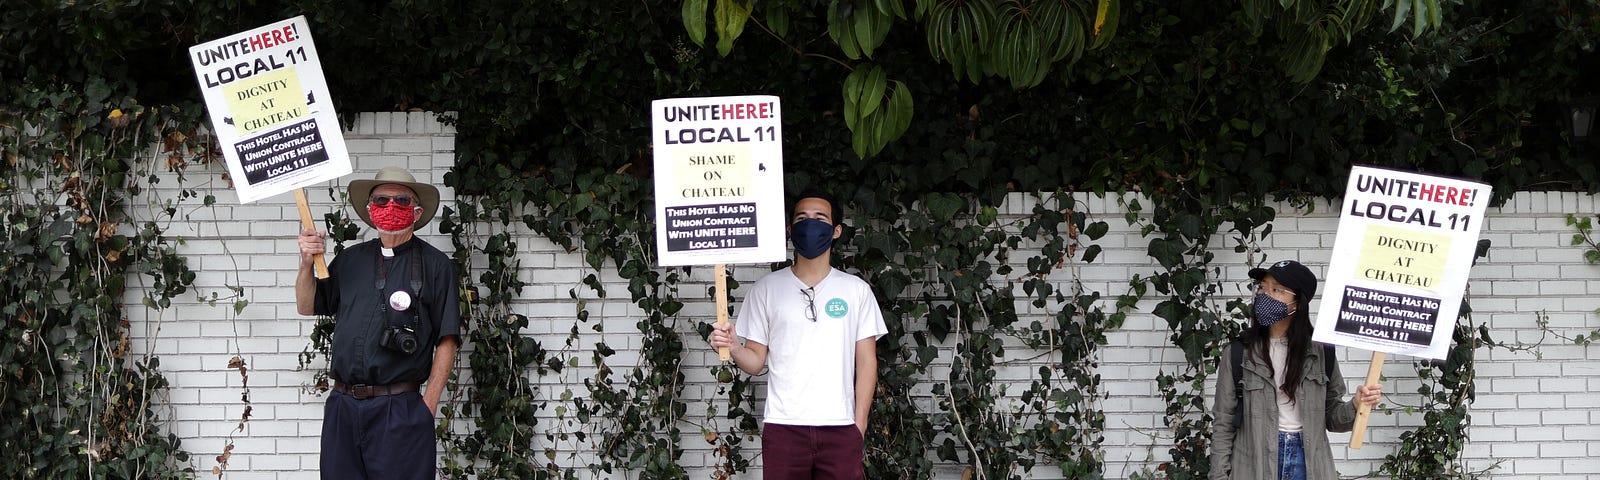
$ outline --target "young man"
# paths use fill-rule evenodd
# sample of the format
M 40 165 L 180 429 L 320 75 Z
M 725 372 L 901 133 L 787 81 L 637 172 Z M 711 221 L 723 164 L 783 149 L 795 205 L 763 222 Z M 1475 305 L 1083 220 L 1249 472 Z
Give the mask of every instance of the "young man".
M 863 479 L 863 439 L 877 382 L 876 338 L 887 331 L 881 312 L 867 282 L 830 266 L 831 243 L 842 234 L 843 209 L 830 196 L 803 193 L 793 207 L 789 229 L 796 255 L 793 266 L 764 276 L 748 291 L 737 318 L 737 330 L 730 324 L 715 328 L 709 341 L 714 348 L 728 347 L 736 366 L 752 376 L 769 367 L 763 434 L 764 478 L 771 480 L 804 479 Z M 734 341 L 735 332 L 744 342 Z
M 445 254 L 413 235 L 415 229 L 427 224 L 438 210 L 439 191 L 433 186 L 416 182 L 411 174 L 398 167 L 385 167 L 371 180 L 356 180 L 349 185 L 350 200 L 363 220 L 379 232 L 378 238 L 346 248 L 329 266 L 329 279 L 314 279 L 312 257 L 324 251 L 325 233 L 307 229 L 300 236 L 301 263 L 296 284 L 297 311 L 303 315 L 337 315 L 331 353 L 333 388 L 325 407 L 320 466 L 323 479 L 434 479 L 437 455 L 434 416 L 457 351 L 460 326 L 459 291 L 455 266 Z M 418 393 L 421 381 L 426 380 L 426 393 Z

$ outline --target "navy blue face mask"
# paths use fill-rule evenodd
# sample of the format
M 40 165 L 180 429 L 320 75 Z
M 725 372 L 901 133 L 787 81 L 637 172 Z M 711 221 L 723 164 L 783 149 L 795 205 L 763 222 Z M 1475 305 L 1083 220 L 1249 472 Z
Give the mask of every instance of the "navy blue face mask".
M 1253 307 L 1253 311 L 1255 319 L 1262 327 L 1268 327 L 1289 315 L 1289 305 L 1265 294 L 1258 294 L 1255 298 Z
M 792 224 L 790 228 L 790 235 L 797 254 L 807 259 L 815 259 L 829 250 L 831 246 L 834 226 L 822 220 L 808 218 Z

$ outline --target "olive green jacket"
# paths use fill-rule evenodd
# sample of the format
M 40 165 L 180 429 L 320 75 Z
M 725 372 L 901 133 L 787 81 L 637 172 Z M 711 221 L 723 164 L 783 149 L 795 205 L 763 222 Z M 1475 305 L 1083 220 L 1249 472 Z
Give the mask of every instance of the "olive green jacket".
M 1278 432 L 1279 416 L 1275 386 L 1268 367 L 1248 344 L 1243 360 L 1245 416 L 1236 433 L 1233 426 L 1236 405 L 1234 377 L 1230 363 L 1232 343 L 1222 349 L 1213 411 L 1212 440 L 1210 455 L 1210 479 L 1276 479 L 1278 467 Z M 1338 478 L 1326 432 L 1349 432 L 1352 428 L 1356 414 L 1354 403 L 1343 400 L 1346 388 L 1336 362 L 1330 379 L 1322 357 L 1325 349 L 1312 343 L 1306 353 L 1301 384 L 1295 395 L 1303 426 L 1302 437 L 1308 480 L 1334 480 Z

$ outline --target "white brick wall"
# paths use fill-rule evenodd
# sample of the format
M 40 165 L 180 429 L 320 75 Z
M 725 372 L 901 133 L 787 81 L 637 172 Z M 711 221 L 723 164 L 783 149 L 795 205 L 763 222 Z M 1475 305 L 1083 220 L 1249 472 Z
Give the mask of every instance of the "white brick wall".
M 312 375 L 295 367 L 314 320 L 295 314 L 292 288 L 298 215 L 290 194 L 241 206 L 213 170 L 188 172 L 189 187 L 218 198 L 213 208 L 186 201 L 168 233 L 185 238 L 179 249 L 198 272 L 195 295 L 181 296 L 172 309 L 160 313 L 131 308 L 135 353 L 153 352 L 171 384 L 167 428 L 179 436 L 202 472 L 209 471 L 231 434 L 234 448 L 227 479 L 315 479 L 323 398 L 303 392 Z M 1470 443 L 1465 456 L 1474 469 L 1500 463 L 1492 478 L 1512 479 L 1600 478 L 1600 347 L 1573 346 L 1543 333 L 1535 326 L 1538 312 L 1547 313 L 1551 328 L 1568 336 L 1600 328 L 1600 267 L 1582 264 L 1582 249 L 1565 245 L 1572 232 L 1564 223 L 1565 215 L 1600 212 L 1600 197 L 1570 193 L 1519 193 L 1504 207 L 1490 210 L 1483 235 L 1495 243 L 1488 258 L 1473 270 L 1469 287 L 1476 322 L 1489 322 L 1498 341 L 1544 342 L 1541 359 L 1528 352 L 1481 351 Z M 1181 353 L 1167 345 L 1165 322 L 1148 314 L 1158 299 L 1149 298 L 1132 311 L 1124 328 L 1109 333 L 1100 368 L 1108 391 L 1105 454 L 1110 476 L 1119 478 L 1167 459 L 1160 418 L 1165 407 L 1155 390 L 1154 375 L 1181 362 Z M 633 326 L 639 310 L 626 301 L 626 287 L 609 268 L 600 275 L 613 298 L 599 299 L 580 282 L 590 272 L 579 254 L 573 254 L 523 230 L 517 230 L 523 280 L 531 282 L 513 308 L 533 321 L 525 333 L 557 350 L 576 321 L 570 290 L 589 300 L 591 323 L 605 322 L 603 335 L 581 325 L 584 335 L 566 355 L 588 359 L 587 351 L 602 339 L 620 352 L 610 360 L 615 368 L 632 364 L 640 341 Z M 453 163 L 454 130 L 425 113 L 362 113 L 346 136 L 356 173 L 345 180 L 307 189 L 315 216 L 342 206 L 328 191 L 389 165 L 408 165 L 421 181 L 439 184 Z M 690 421 L 684 425 L 683 460 L 694 478 L 706 478 L 708 470 L 695 465 L 714 459 L 697 434 L 707 400 L 721 403 L 706 367 L 716 358 L 691 332 L 693 323 L 711 318 L 709 268 L 696 269 L 679 291 L 688 304 L 676 325 L 692 350 L 685 357 Z M 1148 275 L 1158 268 L 1144 253 L 1146 240 L 1124 222 L 1116 200 L 1085 197 L 1091 216 L 1112 226 L 1099 261 L 1078 271 L 1087 284 L 1114 302 L 1132 275 Z M 1280 204 L 1273 234 L 1259 244 L 1271 259 L 1299 259 L 1319 273 L 1325 269 L 1337 224 L 1337 208 L 1319 200 L 1309 215 Z M 1350 478 L 1370 473 L 1392 450 L 1400 432 L 1422 421 L 1416 416 L 1375 414 L 1363 450 L 1347 450 L 1348 434 L 1331 434 L 1340 471 Z M 1390 404 L 1416 404 L 1418 383 L 1408 359 L 1391 357 L 1385 369 Z M 542 396 L 557 397 L 566 389 L 585 396 L 581 380 L 592 372 L 580 367 L 540 380 Z M 1232 252 L 1230 239 L 1219 239 L 1216 263 L 1230 279 L 1241 279 L 1254 258 Z M 243 411 L 240 374 L 226 367 L 233 354 L 247 361 L 253 413 L 243 432 L 233 432 Z M 1367 367 L 1367 352 L 1339 348 L 1342 368 L 1352 387 Z M 163 181 L 147 192 L 156 200 L 177 198 L 177 177 L 163 173 Z M 1001 210 L 1004 216 L 1030 212 L 1033 199 L 1015 194 Z M 441 249 L 451 251 L 450 241 L 431 224 L 420 235 Z M 759 277 L 765 266 L 740 266 L 732 274 L 747 285 Z M 242 287 L 248 307 L 233 315 L 230 285 Z M 999 378 L 1021 381 L 1037 366 L 1021 365 Z M 128 299 L 136 307 L 145 278 L 135 278 Z M 1042 465 L 1033 472 L 1038 479 L 1059 476 L 1054 466 Z M 543 418 L 538 428 L 574 428 Z M 198 298 L 214 293 L 223 299 L 213 307 Z M 1239 284 L 1229 283 L 1224 295 L 1241 295 Z M 759 452 L 756 442 L 748 442 L 746 456 Z M 447 203 L 455 198 L 449 188 L 441 188 Z M 471 430 L 470 421 L 460 421 L 457 430 Z M 565 441 L 557 449 L 582 448 Z M 1066 272 L 1053 279 L 1063 285 Z

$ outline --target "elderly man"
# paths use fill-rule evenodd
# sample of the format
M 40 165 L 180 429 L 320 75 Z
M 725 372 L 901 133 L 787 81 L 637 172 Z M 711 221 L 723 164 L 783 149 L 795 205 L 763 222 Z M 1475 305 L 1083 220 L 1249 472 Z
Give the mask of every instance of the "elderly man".
M 313 276 L 313 256 L 325 252 L 325 233 L 306 229 L 299 237 L 301 259 L 296 286 L 297 311 L 302 315 L 334 315 L 336 320 L 331 353 L 333 388 L 325 407 L 320 465 L 323 479 L 432 479 L 436 470 L 435 413 L 458 348 L 460 327 L 459 288 L 455 267 L 446 254 L 413 235 L 416 229 L 427 224 L 438 211 L 439 193 L 435 187 L 416 182 L 412 175 L 400 167 L 385 167 L 371 180 L 356 180 L 349 185 L 349 198 L 362 220 L 378 231 L 378 238 L 346 248 L 329 264 L 330 278 L 319 280 Z M 418 392 L 425 379 L 426 390 Z

